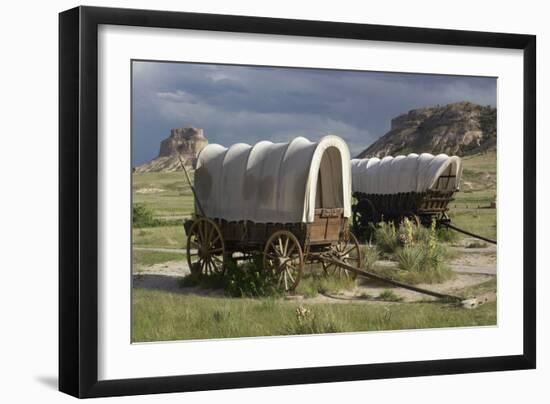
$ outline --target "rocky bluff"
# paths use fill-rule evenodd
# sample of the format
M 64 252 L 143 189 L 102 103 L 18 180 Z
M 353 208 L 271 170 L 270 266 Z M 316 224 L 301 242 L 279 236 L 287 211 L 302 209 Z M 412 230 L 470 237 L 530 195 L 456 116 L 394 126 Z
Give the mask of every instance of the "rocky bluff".
M 461 102 L 447 105 L 416 109 L 392 119 L 390 131 L 384 135 L 357 156 L 361 158 L 370 157 L 383 157 L 389 155 L 394 155 L 428 152 L 434 154 L 443 153 L 462 156 L 482 152 L 496 148 L 496 108 L 474 104 L 469 102 Z
M 208 140 L 204 135 L 203 129 L 188 127 L 171 129 L 169 137 L 161 141 L 159 154 L 156 158 L 140 166 L 136 167 L 135 172 L 141 172 L 176 171 L 181 170 L 181 167 L 178 155 L 180 156 L 186 165 L 193 166 L 200 151 L 208 144 Z

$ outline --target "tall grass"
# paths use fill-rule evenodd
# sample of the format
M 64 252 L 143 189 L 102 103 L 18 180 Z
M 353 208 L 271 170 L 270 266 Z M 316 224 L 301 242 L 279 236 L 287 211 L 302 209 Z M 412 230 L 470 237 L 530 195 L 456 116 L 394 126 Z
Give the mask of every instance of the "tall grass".
M 363 262 L 363 267 L 367 270 L 373 269 L 374 267 L 375 262 L 380 259 L 380 251 L 379 251 L 377 246 L 375 245 L 369 244 L 364 247 L 362 252 Z
M 402 222 L 397 228 L 393 223 L 382 223 L 378 226 L 376 234 L 377 245 L 397 262 L 400 271 L 389 271 L 393 277 L 405 282 L 414 283 L 435 283 L 442 282 L 451 278 L 453 274 L 446 262 L 451 254 L 444 244 L 440 242 L 436 222 L 432 221 L 430 228 L 419 226 L 407 219 Z
M 298 306 L 295 311 L 295 317 L 287 323 L 284 330 L 285 334 L 291 335 L 310 334 L 314 334 L 335 333 L 344 331 L 344 325 L 341 319 L 336 317 L 333 313 L 320 313 L 315 310 L 302 306 Z
M 402 245 L 401 241 L 398 237 L 397 229 L 393 222 L 380 222 L 377 226 L 374 232 L 374 236 L 376 243 L 377 247 L 383 252 L 388 253 L 392 253 L 398 248 Z
M 346 290 L 353 289 L 356 285 L 355 280 L 350 277 L 326 276 L 328 275 L 314 272 L 306 272 L 302 277 L 295 291 L 296 295 L 301 295 L 307 298 L 315 297 L 319 294 L 331 293 L 337 293 Z
M 398 304 L 381 302 L 375 305 L 366 305 L 362 303 L 336 304 L 332 303 L 314 303 L 306 306 L 314 314 L 314 321 L 308 318 L 300 323 L 297 317 L 297 308 L 303 305 L 295 302 L 269 298 L 259 299 L 236 299 L 188 294 L 168 293 L 156 290 L 134 289 L 132 303 L 132 342 L 237 337 L 243 337 L 319 333 L 414 329 L 446 327 L 492 325 L 496 324 L 496 306 L 495 302 L 482 305 L 474 310 L 466 310 L 449 305 L 436 303 Z

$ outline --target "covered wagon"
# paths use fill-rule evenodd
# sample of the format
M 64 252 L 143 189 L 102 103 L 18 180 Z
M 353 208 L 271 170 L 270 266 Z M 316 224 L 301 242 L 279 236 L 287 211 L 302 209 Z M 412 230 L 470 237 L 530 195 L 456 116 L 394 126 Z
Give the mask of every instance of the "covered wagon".
M 453 200 L 454 193 L 459 190 L 459 185 L 462 172 L 462 165 L 460 157 L 441 154 L 435 156 L 427 153 L 403 156 L 378 158 L 358 159 L 351 160 L 353 196 L 355 200 L 353 207 L 353 220 L 354 230 L 363 232 L 368 229 L 369 223 L 376 223 L 381 220 L 394 221 L 401 221 L 404 217 L 413 218 L 423 224 L 429 224 L 434 218 L 440 221 L 448 221 L 447 211 L 449 203 Z
M 326 136 L 317 142 L 312 142 L 300 136 L 287 143 L 260 142 L 252 146 L 240 143 L 227 148 L 216 144 L 207 145 L 198 156 L 194 179 L 195 195 L 195 215 L 193 221 L 186 221 L 188 263 L 191 270 L 199 274 L 222 273 L 229 261 L 246 259 L 257 253 L 263 254 L 263 269 L 274 273 L 281 287 L 291 291 L 298 285 L 306 262 L 320 262 L 327 273 L 335 273 L 341 276 L 353 276 L 347 271 L 323 262 L 323 257 L 330 256 L 355 267 L 360 267 L 361 259 L 359 244 L 349 229 L 348 220 L 351 216 L 351 172 L 349 163 L 350 155 L 346 143 L 337 136 Z

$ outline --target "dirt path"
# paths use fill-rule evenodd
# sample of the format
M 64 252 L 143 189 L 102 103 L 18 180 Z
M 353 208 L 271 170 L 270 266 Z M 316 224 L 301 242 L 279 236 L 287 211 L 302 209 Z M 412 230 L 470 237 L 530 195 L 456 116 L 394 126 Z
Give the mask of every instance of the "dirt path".
M 453 247 L 459 256 L 450 262 L 451 269 L 457 274 L 453 279 L 443 283 L 430 285 L 426 284 L 416 285 L 423 288 L 441 293 L 456 293 L 462 289 L 473 287 L 496 277 L 496 246 L 490 245 L 484 248 Z M 184 260 L 177 260 L 153 265 L 146 267 L 136 268 L 133 279 L 133 286 L 137 288 L 164 290 L 173 293 L 192 294 L 204 296 L 224 296 L 221 291 L 208 290 L 196 287 L 179 287 L 178 280 L 189 273 L 189 268 Z M 336 295 L 319 295 L 313 298 L 290 297 L 289 300 L 306 300 L 310 303 L 346 303 L 353 302 L 380 303 L 374 299 L 386 290 L 390 290 L 404 302 L 426 301 L 435 300 L 435 298 L 412 291 L 395 287 L 382 283 L 363 278 L 359 278 L 355 288 Z M 181 249 L 135 247 L 141 250 L 167 252 L 186 252 Z M 496 301 L 496 290 L 480 297 L 485 301 Z M 387 261 L 378 261 L 376 265 L 385 266 L 395 266 L 395 262 Z

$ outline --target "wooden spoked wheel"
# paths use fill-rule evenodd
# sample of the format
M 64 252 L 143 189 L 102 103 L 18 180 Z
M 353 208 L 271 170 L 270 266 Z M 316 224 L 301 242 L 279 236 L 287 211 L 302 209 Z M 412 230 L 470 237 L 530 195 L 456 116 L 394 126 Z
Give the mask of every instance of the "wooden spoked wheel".
M 222 274 L 224 271 L 224 265 L 225 247 L 223 238 L 219 226 L 212 220 L 205 218 L 198 218 L 192 225 L 188 233 L 187 246 L 187 258 L 189 267 L 192 273 L 202 275 Z
M 350 266 L 361 269 L 362 259 L 361 250 L 357 239 L 352 232 L 347 231 L 336 244 L 331 246 L 330 255 L 331 256 L 341 261 Z M 341 278 L 355 279 L 358 275 L 356 273 L 343 268 L 333 263 L 322 261 L 322 266 L 326 275 L 335 276 Z
M 291 291 L 295 289 L 299 283 L 302 275 L 304 264 L 304 258 L 301 246 L 297 238 L 290 232 L 285 230 L 281 230 L 275 232 L 267 241 L 264 251 L 264 269 L 272 272 L 277 282 L 278 287 L 286 291 Z

